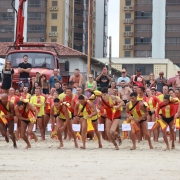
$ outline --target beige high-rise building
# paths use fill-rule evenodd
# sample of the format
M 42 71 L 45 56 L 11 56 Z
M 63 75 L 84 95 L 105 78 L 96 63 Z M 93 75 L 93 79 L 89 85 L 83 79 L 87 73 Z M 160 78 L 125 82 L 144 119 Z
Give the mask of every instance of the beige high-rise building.
M 73 17 L 73 0 L 69 0 L 68 2 L 65 0 L 57 1 L 59 0 L 54 0 L 52 1 L 47 1 L 47 15 L 46 34 L 46 41 L 49 42 L 57 42 L 66 46 L 68 46 L 72 47 L 72 43 L 68 40 L 72 39 L 72 33 L 73 27 L 72 29 Z
M 27 0 L 24 5 L 24 14 L 25 18 L 24 25 L 24 42 L 57 42 L 59 43 L 87 54 L 88 50 L 88 6 L 89 0 Z M 91 43 L 91 57 L 106 57 L 107 53 L 107 24 L 108 4 L 108 0 L 92 0 L 92 6 Z M 15 41 L 15 30 L 16 18 L 14 10 L 11 5 L 11 0 L 0 0 L 0 42 L 11 42 Z M 15 0 L 14 3 L 17 10 L 19 6 L 19 0 Z
M 119 57 L 142 57 L 164 59 L 166 58 L 171 60 L 175 64 L 180 65 L 180 12 L 180 0 L 120 0 L 120 24 Z
M 133 1 L 129 0 L 121 0 L 120 3 L 120 23 L 119 39 L 120 37 L 119 46 L 119 57 L 134 57 L 133 44 L 134 46 L 134 0 Z

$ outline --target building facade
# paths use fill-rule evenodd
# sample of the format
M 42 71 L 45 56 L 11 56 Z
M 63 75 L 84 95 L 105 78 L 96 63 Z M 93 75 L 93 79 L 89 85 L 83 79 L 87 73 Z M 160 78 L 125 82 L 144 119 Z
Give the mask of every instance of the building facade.
M 14 40 L 14 23 L 15 19 L 14 16 L 14 12 L 11 6 L 11 0 L 1 0 L 0 3 L 0 42 L 13 42 Z
M 162 59 L 167 58 L 171 60 L 174 64 L 180 65 L 180 54 L 179 50 L 180 46 L 180 0 L 163 0 L 159 1 L 155 0 L 121 0 L 120 3 L 120 38 L 119 45 L 120 43 L 119 57 L 147 57 L 158 58 Z
M 173 76 L 177 75 L 177 71 L 179 70 L 179 67 L 172 62 L 172 61 L 168 59 L 164 59 L 160 58 L 161 59 L 143 58 L 112 58 L 112 67 L 120 71 L 124 68 L 126 69 L 129 76 L 130 76 L 136 73 L 136 69 L 139 68 L 141 69 L 141 75 L 147 80 L 149 80 L 149 74 L 153 72 L 155 76 L 155 77 L 159 77 L 159 72 L 163 71 L 164 72 L 164 76 L 168 78 L 175 77 Z M 98 61 L 100 61 L 105 64 L 108 64 L 109 60 L 108 58 L 97 58 Z
M 106 57 L 107 55 L 107 46 L 108 24 L 108 0 L 99 0 L 97 1 L 96 2 L 96 24 L 95 33 L 96 37 L 95 44 L 95 53 L 94 57 L 98 58 L 102 57 Z
M 88 4 L 89 0 L 27 0 L 24 7 L 24 14 L 25 18 L 24 27 L 24 42 L 57 42 L 66 46 L 70 47 L 87 54 L 88 50 Z M 107 45 L 107 12 L 108 0 L 92 0 L 92 10 L 91 33 L 91 57 L 106 57 Z M 15 41 L 15 33 L 16 15 L 11 5 L 11 0 L 0 0 L 0 42 L 11 42 Z M 15 8 L 18 9 L 19 4 L 19 0 L 15 0 Z

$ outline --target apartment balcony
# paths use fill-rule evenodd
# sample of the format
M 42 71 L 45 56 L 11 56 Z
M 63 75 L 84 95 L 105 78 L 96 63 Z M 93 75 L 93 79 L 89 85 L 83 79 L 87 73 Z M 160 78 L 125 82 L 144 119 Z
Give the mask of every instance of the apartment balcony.
M 32 37 L 36 38 L 37 36 L 37 38 L 41 37 L 45 37 L 46 36 L 46 32 L 42 30 L 29 30 L 27 31 L 27 35 L 28 37 Z
M 28 18 L 27 20 L 27 24 L 30 25 L 46 25 L 47 23 L 46 24 L 46 19 L 44 18 Z
M 134 35 L 134 37 L 152 37 L 152 30 L 135 30 Z
M 179 51 L 180 49 L 180 42 L 167 42 L 169 43 L 166 42 L 165 46 L 166 44 L 165 49 L 166 50 L 175 50 Z
M 135 42 L 134 45 L 134 50 L 147 51 L 153 50 L 152 49 L 152 44 L 150 43 L 143 43 L 137 42 L 139 43 Z
M 45 12 L 46 14 L 47 11 L 47 7 L 43 6 L 36 7 L 32 7 L 28 6 L 28 12 Z
M 180 30 L 166 30 L 165 37 L 180 37 Z
M 146 11 L 144 12 L 148 11 L 152 11 L 152 4 L 145 4 L 147 5 L 143 4 L 141 5 L 135 5 L 134 7 L 134 11 Z
M 144 19 L 140 18 L 142 19 L 137 19 L 135 18 L 134 20 L 134 24 L 152 24 L 152 19 Z

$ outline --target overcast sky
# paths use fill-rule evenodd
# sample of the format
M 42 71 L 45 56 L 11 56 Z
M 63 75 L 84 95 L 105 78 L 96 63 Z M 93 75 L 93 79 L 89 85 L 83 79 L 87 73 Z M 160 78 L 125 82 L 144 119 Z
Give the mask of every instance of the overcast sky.
M 112 36 L 112 57 L 119 57 L 119 14 L 120 4 L 120 0 L 109 0 L 108 18 L 108 36 Z M 109 46 L 108 47 L 109 49 Z M 109 57 L 109 54 L 108 55 Z

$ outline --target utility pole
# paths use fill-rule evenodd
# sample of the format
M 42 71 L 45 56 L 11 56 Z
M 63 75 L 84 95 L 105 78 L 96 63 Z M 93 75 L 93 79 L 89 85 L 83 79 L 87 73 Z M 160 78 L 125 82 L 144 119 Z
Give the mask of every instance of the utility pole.
M 92 0 L 89 0 L 88 11 L 88 61 L 87 65 L 88 69 L 88 76 L 91 72 L 91 65 L 90 67 L 91 61 L 91 32 L 92 26 L 91 28 L 92 24 Z
M 109 36 L 109 75 L 111 75 L 111 67 L 112 63 L 111 58 L 111 46 L 112 38 L 113 37 Z

